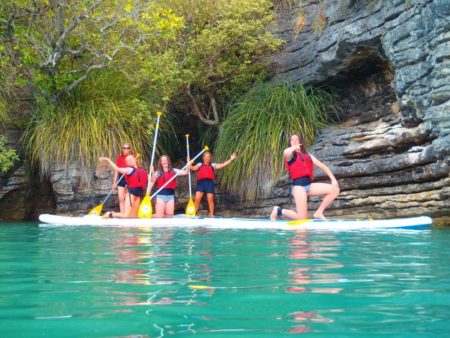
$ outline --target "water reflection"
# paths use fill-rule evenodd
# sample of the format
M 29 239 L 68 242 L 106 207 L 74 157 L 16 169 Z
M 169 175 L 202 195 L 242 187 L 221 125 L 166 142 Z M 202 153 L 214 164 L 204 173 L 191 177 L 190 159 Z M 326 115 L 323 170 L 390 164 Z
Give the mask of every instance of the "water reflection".
M 316 240 L 309 240 L 307 231 L 293 232 L 293 236 L 288 239 L 288 249 L 290 253 L 289 272 L 289 281 L 290 285 L 285 288 L 285 293 L 296 294 L 305 294 L 309 293 L 326 294 L 339 294 L 343 289 L 336 286 L 342 277 L 339 271 L 345 266 L 337 261 L 341 244 L 339 240 L 330 234 L 324 239 Z M 313 330 L 308 323 L 318 323 L 325 324 L 334 323 L 333 319 L 326 317 L 321 309 L 307 309 L 303 308 L 288 314 L 289 318 L 296 323 L 302 323 L 302 325 L 296 325 L 291 328 L 289 332 L 295 334 L 308 333 Z M 334 309 L 333 312 L 339 312 L 344 311 L 341 309 Z

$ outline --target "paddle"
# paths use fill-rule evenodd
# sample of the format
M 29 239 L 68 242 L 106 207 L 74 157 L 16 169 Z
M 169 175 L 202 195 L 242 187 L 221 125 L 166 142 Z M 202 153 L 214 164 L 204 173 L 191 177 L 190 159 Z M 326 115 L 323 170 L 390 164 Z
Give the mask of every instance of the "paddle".
M 192 198 L 191 176 L 191 174 L 190 169 L 188 175 L 189 189 L 189 201 L 186 208 L 186 215 L 189 216 L 195 216 L 196 214 L 195 205 Z M 190 157 L 189 138 L 189 134 L 186 134 L 186 141 L 187 155 L 189 159 Z
M 89 211 L 88 215 L 94 216 L 98 216 L 101 215 L 102 209 L 104 204 L 109 198 L 114 190 L 114 187 L 105 198 L 102 202 L 102 203 L 93 208 Z M 122 174 L 117 182 L 118 183 L 124 178 L 124 174 Z
M 199 157 L 206 151 L 210 149 L 206 146 L 205 146 L 203 150 L 201 151 L 191 160 L 176 174 L 173 176 L 167 181 L 154 193 L 150 196 L 150 199 L 154 198 L 158 193 L 162 190 L 172 181 L 182 172 L 189 166 L 189 164 L 196 160 Z
M 152 209 L 151 198 L 149 197 L 149 193 L 146 192 L 146 193 L 139 207 L 138 212 L 138 217 L 141 218 L 151 218 L 152 213 Z M 154 138 L 153 143 L 153 147 L 152 151 L 151 158 L 150 168 L 154 167 L 153 166 L 156 148 L 156 143 L 158 134 L 160 117 L 162 114 L 161 112 L 157 112 L 157 119 Z M 150 175 L 148 183 L 149 184 L 150 184 L 152 176 L 152 172 L 150 169 Z M 148 184 L 147 186 L 148 189 Z

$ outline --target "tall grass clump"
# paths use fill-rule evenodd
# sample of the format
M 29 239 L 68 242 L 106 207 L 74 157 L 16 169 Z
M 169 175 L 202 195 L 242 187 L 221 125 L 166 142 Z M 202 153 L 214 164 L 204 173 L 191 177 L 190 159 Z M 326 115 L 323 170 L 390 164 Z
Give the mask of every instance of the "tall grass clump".
M 314 142 L 319 128 L 325 127 L 331 123 L 331 118 L 327 116 L 326 111 L 334 111 L 332 95 L 321 89 L 307 86 L 286 84 L 272 84 L 266 83 L 257 85 L 234 104 L 228 116 L 221 127 L 216 146 L 216 153 L 220 159 L 225 159 L 235 150 L 238 154 L 238 158 L 233 164 L 221 172 L 221 185 L 230 192 L 238 194 L 241 199 L 252 200 L 261 197 L 267 196 L 275 182 L 284 175 L 282 151 L 287 147 L 289 136 L 294 133 L 299 133 L 308 147 Z
M 109 156 L 114 160 L 120 153 L 122 143 L 128 142 L 134 151 L 140 153 L 144 160 L 148 158 L 155 126 L 157 106 L 151 104 L 136 95 L 137 89 L 133 89 L 119 77 L 113 78 L 111 73 L 94 78 L 78 89 L 70 96 L 64 98 L 61 104 L 55 105 L 43 99 L 38 100 L 38 107 L 24 135 L 23 140 L 27 154 L 34 164 L 39 167 L 42 175 L 48 176 L 55 164 L 65 164 L 76 163 L 85 182 L 89 182 L 92 171 L 98 163 L 98 156 Z M 161 130 L 171 130 L 170 123 L 163 119 Z

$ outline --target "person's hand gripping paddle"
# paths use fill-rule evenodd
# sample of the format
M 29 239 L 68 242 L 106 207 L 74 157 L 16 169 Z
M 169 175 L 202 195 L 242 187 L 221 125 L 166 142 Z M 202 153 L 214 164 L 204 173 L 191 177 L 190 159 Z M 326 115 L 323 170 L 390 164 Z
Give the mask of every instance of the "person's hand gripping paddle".
M 148 192 L 146 192 L 146 194 L 141 202 L 141 203 L 138 210 L 138 217 L 141 218 L 151 218 L 152 216 L 152 208 L 151 199 Z M 162 114 L 161 112 L 157 112 L 157 120 L 155 129 L 155 133 L 153 143 L 153 147 L 152 151 L 151 158 L 150 168 L 153 168 L 154 158 L 155 157 L 156 145 L 158 134 L 160 117 Z M 151 169 L 150 171 L 150 176 L 148 184 L 150 184 L 153 173 Z

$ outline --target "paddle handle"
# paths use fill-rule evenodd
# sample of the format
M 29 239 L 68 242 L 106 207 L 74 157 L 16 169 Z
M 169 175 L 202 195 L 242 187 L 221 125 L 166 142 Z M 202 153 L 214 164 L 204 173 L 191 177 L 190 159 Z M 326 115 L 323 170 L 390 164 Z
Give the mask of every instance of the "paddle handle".
M 101 204 L 104 204 L 108 199 L 114 190 L 115 189 L 111 189 L 111 191 L 109 193 L 105 198 Z M 120 182 L 124 177 L 125 174 L 122 174 L 117 182 L 117 184 L 120 183 Z
M 190 163 L 188 162 L 180 171 L 169 179 L 169 180 L 164 183 L 164 185 L 160 187 L 157 191 L 150 196 L 150 199 L 154 198 L 157 194 L 161 191 L 172 181 L 182 172 L 188 167 Z M 203 150 L 196 155 L 190 162 L 192 162 L 196 160 L 199 157 L 206 151 L 209 149 L 206 145 Z
M 189 170 L 188 175 L 189 191 L 189 195 L 191 201 L 192 198 L 192 194 L 191 177 L 191 170 Z M 187 154 L 188 158 L 190 158 L 190 154 L 189 139 L 189 134 L 186 134 L 186 142 Z
M 161 112 L 157 112 L 157 120 L 155 129 L 155 133 L 153 143 L 152 151 L 151 155 L 150 168 L 150 178 L 148 182 L 148 184 L 150 184 L 152 172 L 151 169 L 153 166 L 155 155 L 156 149 L 156 145 L 158 134 L 159 129 L 160 117 L 162 114 Z M 148 189 L 148 186 L 147 187 Z

